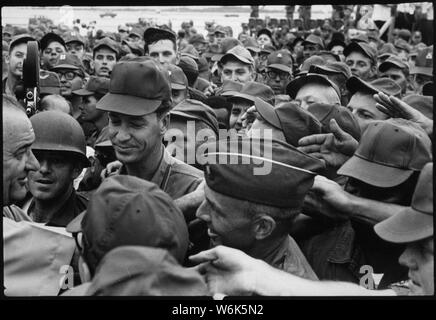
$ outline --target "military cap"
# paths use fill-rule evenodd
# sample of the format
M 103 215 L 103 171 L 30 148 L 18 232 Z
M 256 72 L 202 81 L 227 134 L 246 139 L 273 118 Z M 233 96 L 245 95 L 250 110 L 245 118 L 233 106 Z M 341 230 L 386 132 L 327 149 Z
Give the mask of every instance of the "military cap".
M 334 40 L 330 41 L 327 47 L 327 50 L 331 50 L 333 47 L 338 46 L 342 46 L 344 48 L 346 47 L 346 43 L 342 40 L 338 39 L 332 39 Z
M 195 34 L 190 37 L 189 42 L 190 44 L 199 43 L 207 44 L 209 42 L 207 42 L 202 34 Z
M 273 45 L 262 45 L 260 48 L 259 54 L 260 53 L 262 53 L 269 54 L 277 50 L 276 49 Z
M 98 267 L 90 285 L 86 293 L 89 296 L 207 296 L 209 293 L 207 286 L 202 276 L 196 271 L 192 269 L 182 267 L 168 251 L 164 249 L 141 246 L 122 246 L 112 250 L 103 258 Z
M 178 66 L 182 69 L 185 74 L 188 72 L 196 73 L 198 77 L 199 72 L 198 65 L 195 61 L 195 60 L 187 56 L 181 56 L 180 59 Z
M 198 60 L 199 56 L 199 54 L 197 50 L 195 49 L 193 45 L 189 44 L 186 46 L 180 51 L 182 57 L 183 56 L 187 56 L 195 60 Z
M 64 36 L 66 44 L 74 42 L 78 42 L 85 46 L 85 43 L 83 37 L 82 37 L 78 34 L 77 33 L 73 33 L 69 32 Z
M 169 63 L 168 68 L 168 72 L 170 81 L 171 89 L 178 90 L 186 90 L 188 87 L 188 80 L 185 74 L 181 68 L 175 65 Z
M 128 27 L 125 25 L 119 25 L 118 28 L 118 32 L 125 31 L 123 32 L 128 32 Z
M 144 50 L 140 44 L 141 43 L 136 42 L 133 42 L 126 39 L 123 39 L 121 43 L 127 45 L 133 54 L 135 54 L 138 56 L 143 56 L 144 54 Z
M 302 64 L 299 68 L 299 72 L 295 75 L 297 76 L 300 76 L 308 73 L 311 66 L 314 65 L 323 65 L 327 62 L 323 58 L 317 55 L 313 55 L 304 60 Z
M 359 33 L 357 36 L 349 40 L 352 42 L 363 43 L 361 42 L 365 43 L 368 43 L 369 41 L 369 39 L 367 35 L 363 33 Z
M 404 209 L 387 219 L 374 226 L 374 229 L 378 236 L 387 241 L 395 243 L 409 243 L 414 242 L 434 236 L 433 213 L 433 163 L 429 162 L 424 166 L 420 174 L 415 190 L 413 194 L 411 206 Z
M 401 99 L 403 100 L 402 101 L 406 103 L 415 109 L 419 111 L 427 117 L 431 119 L 433 119 L 433 95 L 429 96 L 416 94 L 410 94 Z
M 188 232 L 184 216 L 174 203 L 170 196 L 153 183 L 130 175 L 116 175 L 103 180 L 89 201 L 87 209 L 68 224 L 67 231 L 71 233 L 82 232 L 85 246 L 84 257 L 88 265 L 97 266 L 106 253 L 117 247 L 128 245 L 146 246 L 167 249 L 181 264 L 184 260 L 188 245 Z
M 375 49 L 368 44 L 364 42 L 358 42 L 352 41 L 344 50 L 344 56 L 346 57 L 353 52 L 359 52 L 368 57 L 374 65 L 376 63 L 377 53 L 376 49 Z
M 340 57 L 336 54 L 330 51 L 322 50 L 317 52 L 317 55 L 324 58 L 325 57 L 331 57 L 335 59 L 335 60 L 339 62 L 340 61 Z M 324 59 L 327 61 L 327 58 Z
M 219 61 L 223 64 L 227 57 L 233 56 L 234 57 L 241 62 L 246 64 L 253 65 L 254 65 L 254 60 L 248 50 L 242 46 L 241 45 L 237 45 L 231 49 L 225 54 L 221 57 Z
M 391 68 L 394 67 L 394 68 L 398 68 L 402 70 L 409 70 L 409 65 L 405 62 L 396 56 L 390 56 L 382 63 L 380 64 L 378 69 L 379 69 L 380 72 L 385 72 Z
M 99 40 L 96 43 L 93 49 L 93 53 L 94 53 L 101 47 L 106 47 L 115 52 L 118 57 L 119 53 L 119 47 L 117 43 L 113 40 L 107 37 L 104 37 Z
M 252 37 L 248 37 L 243 41 L 242 42 L 245 48 L 256 53 L 260 52 L 261 49 L 260 49 L 258 44 L 256 40 Z
M 66 49 L 66 45 L 64 39 L 55 33 L 51 32 L 44 35 L 44 36 L 40 41 L 40 45 L 41 51 L 43 51 L 47 48 L 50 43 L 55 41 L 58 42 Z
M 315 65 L 311 65 L 309 69 L 309 73 L 316 73 L 323 74 L 327 75 L 340 74 L 344 75 L 346 79 L 350 78 L 352 75 L 351 71 L 347 64 L 343 62 L 333 62 L 329 61 L 325 64 Z
M 346 108 L 337 104 L 314 103 L 309 105 L 307 111 L 314 115 L 318 119 L 322 126 L 322 133 L 331 133 L 329 124 L 331 119 L 335 119 L 338 124 L 340 128 L 349 134 L 355 139 L 359 141 L 361 136 L 361 132 L 359 124 L 355 116 Z
M 431 76 L 433 76 L 433 46 L 431 46 L 426 48 L 419 50 L 415 61 L 415 66 L 411 68 L 410 73 L 413 74 L 421 74 Z
M 209 70 L 209 65 L 206 58 L 204 56 L 200 56 L 197 62 L 198 67 L 199 71 L 199 73 L 208 72 Z
M 40 77 L 39 81 L 40 93 L 43 94 L 56 94 L 60 95 L 61 93 L 61 86 L 59 76 L 54 72 L 52 72 L 44 70 L 40 70 L 40 72 L 39 77 Z
M 229 37 L 225 37 L 221 42 L 220 47 L 220 53 L 216 54 L 211 58 L 213 62 L 214 61 L 218 61 L 228 52 L 233 48 L 239 45 L 240 47 L 242 44 L 238 39 Z
M 214 31 L 214 35 L 216 33 L 227 34 L 226 29 L 223 27 L 225 26 L 217 25 Z
M 54 67 L 51 68 L 51 71 L 55 71 L 61 69 L 67 69 L 79 71 L 80 76 L 83 77 L 85 76 L 85 68 L 83 64 L 79 58 L 75 55 L 67 53 L 65 54 L 61 54 L 57 63 Z
M 287 85 L 286 90 L 287 94 L 294 100 L 299 90 L 305 85 L 313 83 L 320 84 L 333 88 L 337 94 L 340 99 L 341 96 L 340 91 L 337 85 L 330 80 L 327 76 L 320 74 L 312 73 L 308 73 L 297 78 L 292 81 Z
M 21 34 L 13 37 L 12 38 L 9 44 L 9 48 L 7 49 L 10 53 L 12 51 L 13 47 L 14 47 L 19 44 L 23 43 L 27 43 L 29 41 L 36 41 L 36 39 L 30 35 L 28 34 Z
M 216 95 L 225 96 L 231 97 L 235 92 L 236 93 L 240 92 L 243 86 L 243 84 L 239 82 L 231 80 L 227 80 L 227 79 L 223 81 L 223 84 L 221 88 L 217 91 Z
M 111 75 L 109 91 L 97 104 L 97 109 L 137 116 L 149 114 L 156 111 L 163 101 L 171 101 L 171 91 L 168 72 L 164 71 L 153 60 L 137 61 L 131 60 L 117 63 L 114 67 Z
M 364 182 L 370 185 L 383 188 L 388 188 L 396 186 L 404 182 L 416 171 L 421 171 L 424 165 L 432 159 L 431 148 L 431 140 L 421 127 L 410 121 L 402 119 L 390 119 L 382 121 L 375 121 L 371 122 L 363 133 L 358 148 L 353 156 L 338 170 L 338 174 L 348 176 Z
M 283 50 L 283 49 L 274 52 L 267 56 L 267 67 L 277 69 L 292 74 L 292 69 L 293 61 L 292 56 L 288 50 Z
M 256 98 L 255 103 L 255 107 L 261 117 L 269 124 L 283 132 L 287 143 L 296 147 L 298 147 L 298 141 L 302 138 L 313 134 L 317 134 L 321 133 L 322 124 L 314 116 L 294 103 L 285 103 L 278 106 L 276 108 L 260 99 Z
M 139 28 L 135 28 L 131 30 L 128 35 L 129 38 L 135 37 L 140 39 L 141 37 L 141 33 L 142 33 L 140 29 Z
M 271 40 L 272 38 L 272 33 L 269 29 L 265 28 L 261 29 L 257 32 L 257 37 L 258 37 L 263 34 L 267 35 Z
M 197 120 L 202 122 L 209 126 L 216 134 L 218 136 L 219 125 L 217 120 L 216 115 L 213 109 L 201 102 L 196 100 L 186 99 L 177 105 L 171 110 L 170 114 L 171 118 L 174 115 L 179 116 L 184 118 Z
M 410 51 L 410 47 L 408 43 L 408 42 L 403 39 L 397 39 L 394 43 L 395 48 L 397 48 L 399 50 L 403 50 L 407 52 L 408 54 Z
M 85 87 L 78 90 L 73 91 L 73 95 L 74 94 L 82 96 L 88 96 L 96 94 L 100 95 L 104 95 L 109 92 L 109 87 L 110 79 L 103 77 L 91 76 L 85 85 Z
M 318 45 L 322 50 L 324 47 L 324 43 L 321 37 L 317 36 L 313 34 L 310 34 L 303 42 L 303 46 L 308 45 Z
M 380 49 L 378 51 L 378 59 L 383 59 L 385 56 L 388 57 L 391 55 L 395 55 L 399 53 L 397 51 L 396 49 L 392 43 L 384 43 Z
M 357 77 L 353 76 L 346 81 L 346 86 L 351 96 L 357 92 L 363 92 L 372 94 L 376 94 L 380 91 L 388 95 L 399 96 L 401 95 L 401 88 L 396 82 L 389 78 L 381 78 L 368 82 L 364 81 Z
M 264 84 L 257 82 L 253 81 L 249 81 L 244 83 L 240 91 L 241 92 L 232 92 L 229 100 L 235 99 L 237 98 L 247 100 L 254 104 L 255 98 L 259 98 L 271 104 L 275 103 L 274 102 L 274 91 L 268 86 Z M 230 95 L 229 91 L 226 95 Z
M 225 139 L 205 144 L 204 165 L 206 185 L 214 191 L 227 196 L 245 201 L 276 207 L 297 209 L 301 207 L 307 191 L 312 187 L 315 175 L 323 171 L 326 167 L 320 160 L 301 152 L 296 148 L 284 142 L 239 136 L 233 139 Z

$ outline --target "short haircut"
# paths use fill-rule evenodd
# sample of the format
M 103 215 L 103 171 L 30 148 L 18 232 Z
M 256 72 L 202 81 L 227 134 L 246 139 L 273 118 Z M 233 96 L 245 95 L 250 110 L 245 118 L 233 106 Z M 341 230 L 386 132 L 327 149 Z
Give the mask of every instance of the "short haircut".
M 149 43 L 145 43 L 144 48 L 145 55 L 149 53 L 149 49 L 148 46 L 153 44 L 159 41 L 164 40 L 168 40 L 172 42 L 173 44 L 174 51 L 177 52 L 177 45 L 176 40 L 165 36 L 159 33 L 157 33 L 156 36 L 155 36 L 151 38 Z
M 45 111 L 46 110 L 54 110 L 64 112 L 67 110 L 69 111 L 65 112 L 72 116 L 71 109 L 71 108 L 68 102 L 63 96 L 56 94 L 49 94 L 42 98 L 40 105 L 40 109 Z

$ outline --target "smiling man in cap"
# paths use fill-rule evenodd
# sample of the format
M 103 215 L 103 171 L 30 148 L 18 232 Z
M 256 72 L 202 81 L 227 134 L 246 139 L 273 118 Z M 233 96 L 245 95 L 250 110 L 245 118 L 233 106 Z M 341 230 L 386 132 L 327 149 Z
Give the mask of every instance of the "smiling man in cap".
M 351 99 L 350 99 L 347 107 L 356 117 L 359 123 L 362 132 L 365 130 L 369 122 L 375 120 L 384 120 L 388 118 L 388 116 L 376 108 L 376 102 L 373 95 L 381 91 L 386 94 L 398 97 L 401 95 L 401 88 L 395 81 L 388 78 L 382 78 L 369 82 L 364 81 L 357 77 L 352 76 L 346 83 Z
M 175 199 L 196 189 L 202 179 L 202 175 L 200 171 L 174 158 L 165 150 L 162 139 L 169 126 L 169 113 L 171 106 L 171 89 L 167 70 L 163 69 L 152 60 L 145 61 L 124 61 L 115 65 L 111 77 L 109 92 L 97 104 L 97 109 L 109 112 L 109 136 L 115 151 L 117 159 L 122 163 L 121 173 L 135 176 L 153 182 Z
M 408 85 L 409 77 L 409 65 L 405 62 L 396 56 L 391 56 L 379 65 L 378 69 L 380 77 L 384 77 L 389 78 L 395 81 L 401 88 L 401 94 L 405 96 Z
M 61 55 L 65 55 L 67 51 L 65 42 L 63 38 L 58 35 L 51 32 L 44 35 L 40 42 L 42 68 L 49 70 L 55 66 L 58 62 Z
M 336 84 L 329 80 L 327 76 L 313 73 L 309 73 L 295 79 L 288 84 L 286 90 L 287 94 L 304 109 L 307 109 L 309 105 L 315 103 L 340 104 L 340 91 Z
M 243 83 L 254 80 L 255 76 L 254 64 L 254 60 L 249 51 L 241 45 L 237 45 L 231 49 L 220 58 L 219 62 L 219 66 L 221 70 L 221 83 L 225 80 L 230 80 L 237 81 Z
M 278 269 L 310 279 L 318 279 L 293 239 L 289 235 L 289 229 L 299 212 L 304 196 L 313 183 L 314 173 L 323 170 L 321 162 L 301 152 L 289 145 L 276 141 L 238 137 L 237 139 L 223 140 L 208 144 L 205 155 L 205 174 L 206 180 L 205 199 L 197 211 L 197 217 L 207 223 L 208 231 L 212 246 L 224 245 L 239 249 L 251 256 L 265 261 Z M 230 154 L 234 157 L 229 163 L 228 158 Z M 258 175 L 255 169 L 260 169 Z M 220 161 L 227 158 L 227 162 Z M 231 153 L 234 148 L 237 152 Z M 269 170 L 265 170 L 268 165 Z

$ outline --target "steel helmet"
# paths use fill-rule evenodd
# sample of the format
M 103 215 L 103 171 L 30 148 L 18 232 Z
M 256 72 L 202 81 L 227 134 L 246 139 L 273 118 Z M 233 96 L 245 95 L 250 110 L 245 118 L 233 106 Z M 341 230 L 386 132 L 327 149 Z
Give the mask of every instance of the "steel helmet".
M 86 154 L 86 144 L 84 132 L 79 123 L 71 116 L 63 112 L 55 111 L 45 111 L 35 114 L 30 118 L 35 134 L 35 141 L 32 145 L 32 150 L 39 150 L 56 151 L 75 153 L 85 167 L 91 166 Z

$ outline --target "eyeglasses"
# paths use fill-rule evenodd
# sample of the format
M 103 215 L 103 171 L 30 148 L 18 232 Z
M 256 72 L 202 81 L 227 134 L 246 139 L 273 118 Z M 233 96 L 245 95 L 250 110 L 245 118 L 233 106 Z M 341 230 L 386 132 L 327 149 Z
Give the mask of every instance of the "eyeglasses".
M 73 80 L 74 78 L 77 74 L 73 71 L 68 71 L 64 72 L 58 71 L 57 74 L 58 74 L 60 79 L 61 79 L 63 75 L 64 76 L 66 80 Z
M 270 70 L 271 71 L 267 71 L 266 74 L 270 79 L 276 79 L 277 77 L 277 75 L 280 79 L 281 80 L 289 80 L 291 78 L 291 74 L 284 72 L 278 72 Z

